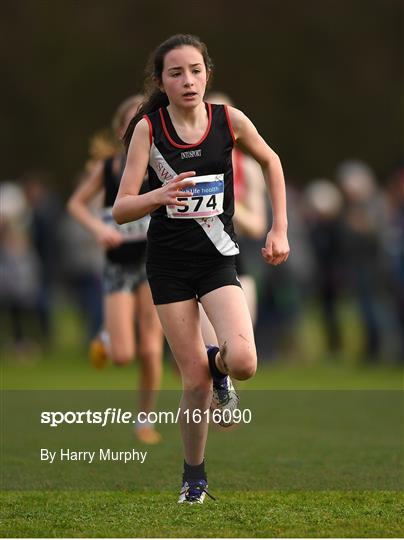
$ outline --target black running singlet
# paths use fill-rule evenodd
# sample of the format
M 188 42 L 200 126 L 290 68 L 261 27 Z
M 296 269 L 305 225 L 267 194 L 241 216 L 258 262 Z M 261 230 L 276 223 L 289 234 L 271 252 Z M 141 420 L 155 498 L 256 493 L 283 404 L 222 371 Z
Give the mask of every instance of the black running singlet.
M 150 190 L 156 189 L 180 173 L 188 171 L 196 171 L 195 186 L 186 190 L 193 193 L 192 199 L 184 199 L 186 207 L 162 206 L 151 214 L 151 221 L 148 233 L 148 260 L 152 262 L 214 258 L 237 255 L 239 251 L 232 222 L 234 207 L 232 156 L 234 138 L 226 106 L 205 103 L 209 121 L 207 129 L 201 140 L 195 144 L 188 144 L 181 140 L 176 132 L 166 107 L 145 116 L 150 128 L 151 144 L 148 172 Z
M 112 217 L 112 207 L 115 201 L 118 191 L 125 164 L 125 159 L 123 155 L 120 162 L 120 169 L 118 174 L 113 170 L 114 158 L 107 159 L 104 164 L 104 171 L 103 178 L 105 193 L 104 208 L 102 211 L 102 218 L 105 223 L 117 229 L 124 237 L 124 241 L 119 247 L 106 250 L 106 256 L 112 263 L 127 264 L 137 264 L 142 262 L 145 258 L 147 238 L 147 230 L 149 225 L 150 217 L 146 216 L 138 220 L 122 225 L 118 225 Z M 143 193 L 147 191 L 147 186 L 144 181 L 140 192 Z

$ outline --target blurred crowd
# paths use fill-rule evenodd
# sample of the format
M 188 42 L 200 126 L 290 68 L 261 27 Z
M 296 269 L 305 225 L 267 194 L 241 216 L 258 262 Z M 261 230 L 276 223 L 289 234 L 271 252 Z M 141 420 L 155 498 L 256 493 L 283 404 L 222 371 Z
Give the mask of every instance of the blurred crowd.
M 330 356 L 343 354 L 346 334 L 360 330 L 358 359 L 367 362 L 404 361 L 404 167 L 399 167 L 381 184 L 368 164 L 357 161 L 347 161 L 338 165 L 333 179 L 314 179 L 302 190 L 287 178 L 290 255 L 288 262 L 280 267 L 268 267 L 260 258 L 260 248 L 264 240 L 242 240 L 239 246 L 249 264 L 248 270 L 257 282 L 258 302 L 256 331 L 258 350 L 262 358 L 280 358 L 291 349 L 299 355 L 299 329 L 309 313 L 317 313 L 318 323 L 316 329 Z M 102 301 L 101 278 L 103 255 L 93 236 L 68 215 L 58 194 L 45 173 L 31 172 L 14 181 L 0 181 L 1 218 L 0 223 L 0 299 L 1 345 L 23 354 L 39 347 L 46 349 L 51 347 L 58 332 L 64 331 L 57 324 L 57 314 L 67 306 L 74 306 L 82 320 L 86 343 L 94 337 L 102 325 Z M 346 318 L 346 312 L 353 313 L 358 324 L 351 325 L 352 318 Z
M 68 215 L 60 198 L 51 186 L 46 174 L 38 171 L 23 175 L 18 181 L 5 181 L 0 183 L 1 216 L 0 227 L 0 266 L 1 270 L 0 289 L 1 345 L 13 348 L 17 353 L 26 354 L 39 347 L 47 349 L 53 345 L 55 332 L 64 330 L 56 327 L 56 314 L 66 302 L 75 304 L 82 318 L 86 341 L 90 340 L 102 325 L 102 296 L 100 276 L 103 258 L 100 250 L 91 235 Z

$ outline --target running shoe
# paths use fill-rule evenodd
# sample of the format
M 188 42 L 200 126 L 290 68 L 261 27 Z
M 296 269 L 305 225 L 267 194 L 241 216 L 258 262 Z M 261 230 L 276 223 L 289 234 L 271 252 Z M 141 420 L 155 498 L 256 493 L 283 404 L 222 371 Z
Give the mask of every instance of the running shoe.
M 215 498 L 207 492 L 208 486 L 207 481 L 204 479 L 194 480 L 196 479 L 189 479 L 184 481 L 181 489 L 179 498 L 178 503 L 199 504 L 203 504 L 206 494 L 212 499 L 215 500 Z
M 99 369 L 103 369 L 107 363 L 108 359 L 106 348 L 102 339 L 100 335 L 97 335 L 90 343 L 89 355 L 91 364 L 94 368 Z
M 137 428 L 135 433 L 139 441 L 145 444 L 154 445 L 158 444 L 162 441 L 162 437 L 160 433 L 156 431 L 153 427 L 149 426 L 143 426 Z
M 223 427 L 229 427 L 234 424 L 234 420 L 233 411 L 239 408 L 239 397 L 235 390 L 230 376 L 226 375 L 220 379 L 213 377 L 213 393 L 211 407 L 210 406 L 211 411 L 220 411 L 220 414 L 216 413 L 213 418 L 214 422 Z M 207 349 L 208 356 L 217 353 L 217 347 L 213 346 L 208 346 Z

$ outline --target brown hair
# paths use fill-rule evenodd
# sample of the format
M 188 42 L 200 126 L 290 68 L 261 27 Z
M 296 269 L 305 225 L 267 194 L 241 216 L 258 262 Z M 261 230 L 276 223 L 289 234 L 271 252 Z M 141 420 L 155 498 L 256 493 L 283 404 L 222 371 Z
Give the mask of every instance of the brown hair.
M 207 72 L 211 74 L 213 70 L 213 63 L 208 53 L 207 46 L 201 41 L 199 37 L 189 34 L 178 34 L 171 37 L 158 46 L 152 55 L 148 63 L 147 70 L 147 76 L 145 82 L 145 101 L 129 124 L 123 139 L 126 149 L 128 149 L 136 124 L 142 119 L 144 115 L 157 110 L 163 106 L 167 106 L 169 102 L 166 94 L 159 89 L 157 85 L 162 82 L 162 74 L 164 66 L 164 60 L 167 53 L 174 49 L 189 45 L 196 48 L 202 55 Z

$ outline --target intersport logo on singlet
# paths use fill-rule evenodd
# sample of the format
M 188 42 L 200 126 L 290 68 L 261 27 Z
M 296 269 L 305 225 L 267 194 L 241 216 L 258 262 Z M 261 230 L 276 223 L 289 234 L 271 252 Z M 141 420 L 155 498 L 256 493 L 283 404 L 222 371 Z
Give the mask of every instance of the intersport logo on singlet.
M 195 150 L 189 151 L 181 152 L 181 159 L 186 159 L 198 157 L 201 157 L 201 149 L 197 149 L 199 150 Z

